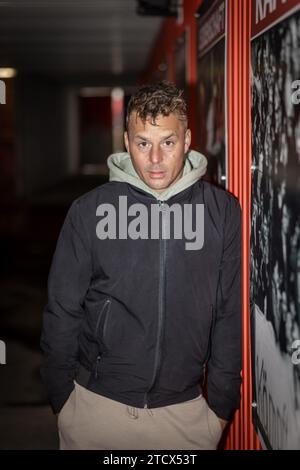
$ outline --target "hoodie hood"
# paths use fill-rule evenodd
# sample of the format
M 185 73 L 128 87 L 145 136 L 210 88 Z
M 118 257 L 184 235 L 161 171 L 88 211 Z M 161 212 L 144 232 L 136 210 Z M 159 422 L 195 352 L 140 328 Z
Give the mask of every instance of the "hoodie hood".
M 194 150 L 189 150 L 186 155 L 185 163 L 182 177 L 162 193 L 158 193 L 144 182 L 140 177 L 135 170 L 129 153 L 125 152 L 116 153 L 109 156 L 107 160 L 107 164 L 109 169 L 109 181 L 125 182 L 143 190 L 154 196 L 158 200 L 166 201 L 171 197 L 189 187 L 202 177 L 206 172 L 207 164 L 207 160 L 204 155 Z

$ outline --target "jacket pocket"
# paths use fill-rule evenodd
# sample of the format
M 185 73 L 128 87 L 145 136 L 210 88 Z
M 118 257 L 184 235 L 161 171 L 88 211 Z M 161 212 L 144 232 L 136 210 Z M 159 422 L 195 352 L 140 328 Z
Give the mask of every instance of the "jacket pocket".
M 95 337 L 98 343 L 98 340 L 103 346 L 107 350 L 106 340 L 106 336 L 110 309 L 111 305 L 111 299 L 107 298 L 104 303 L 99 313 L 95 329 Z M 98 379 L 99 375 L 100 362 L 102 358 L 102 354 L 99 350 L 95 363 L 94 370 L 94 375 L 95 379 Z
M 109 314 L 109 313 L 111 305 L 111 299 L 107 298 L 104 303 L 99 313 L 95 329 L 95 337 L 97 341 L 100 340 L 105 346 L 105 341 L 106 337 Z M 99 336 L 100 333 L 100 338 Z

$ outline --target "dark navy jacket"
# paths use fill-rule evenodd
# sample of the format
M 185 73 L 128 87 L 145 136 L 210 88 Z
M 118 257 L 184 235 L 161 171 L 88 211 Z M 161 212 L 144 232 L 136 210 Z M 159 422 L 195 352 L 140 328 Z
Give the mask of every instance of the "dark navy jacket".
M 241 368 L 241 210 L 238 200 L 226 191 L 200 180 L 161 204 L 162 208 L 177 203 L 183 208 L 185 204 L 204 204 L 204 244 L 200 250 L 185 250 L 186 239 L 163 238 L 160 232 L 158 239 L 99 239 L 95 231 L 99 218 L 96 213 L 99 204 L 109 203 L 118 208 L 120 194 L 127 197 L 128 205 L 141 202 L 149 209 L 152 204 L 160 204 L 154 196 L 128 183 L 112 181 L 98 187 L 75 200 L 70 207 L 59 236 L 48 279 L 48 302 L 44 309 L 41 345 L 44 355 L 44 362 L 41 370 L 54 413 L 59 412 L 73 389 L 75 380 L 93 392 L 134 407 L 161 407 L 192 399 L 201 393 L 205 367 L 208 371 L 207 388 L 209 405 L 220 418 L 229 419 L 234 409 L 239 407 L 240 400 Z

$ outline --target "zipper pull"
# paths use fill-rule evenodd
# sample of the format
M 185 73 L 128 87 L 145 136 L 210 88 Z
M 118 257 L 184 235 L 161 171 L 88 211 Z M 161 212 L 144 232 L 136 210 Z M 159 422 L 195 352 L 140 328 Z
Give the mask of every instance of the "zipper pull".
M 99 376 L 98 371 L 98 366 L 101 359 L 101 356 L 99 355 L 98 354 L 96 362 L 95 375 L 95 379 L 98 379 L 98 374 Z
M 144 408 L 148 408 L 147 399 L 147 391 L 144 396 Z

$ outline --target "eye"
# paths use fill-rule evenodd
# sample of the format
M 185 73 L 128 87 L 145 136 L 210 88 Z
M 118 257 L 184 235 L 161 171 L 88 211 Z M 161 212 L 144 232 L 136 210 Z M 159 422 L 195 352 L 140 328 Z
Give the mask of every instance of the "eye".
M 145 141 L 141 141 L 143 142 L 138 143 L 138 147 L 142 149 L 145 149 L 147 147 L 148 143 Z
M 174 142 L 171 140 L 167 140 L 163 143 L 168 147 L 170 147 L 174 145 Z

